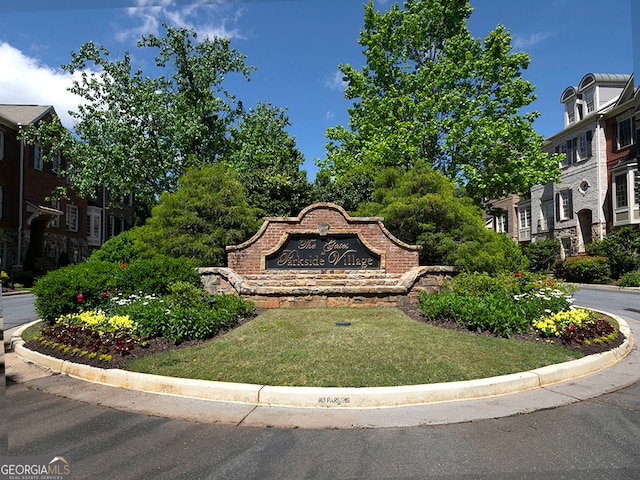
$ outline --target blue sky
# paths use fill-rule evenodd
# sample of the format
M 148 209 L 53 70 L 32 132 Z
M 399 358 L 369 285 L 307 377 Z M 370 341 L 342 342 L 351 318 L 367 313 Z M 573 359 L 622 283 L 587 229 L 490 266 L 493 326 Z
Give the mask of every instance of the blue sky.
M 70 53 L 88 41 L 103 45 L 115 56 L 130 51 L 136 65 L 145 70 L 151 65 L 153 50 L 139 49 L 134 45 L 143 33 L 161 33 L 160 22 L 192 27 L 201 35 L 224 35 L 231 39 L 231 46 L 248 56 L 247 63 L 256 67 L 249 83 L 240 77 L 228 77 L 226 86 L 247 108 L 264 101 L 287 109 L 292 126 L 289 130 L 306 159 L 304 166 L 312 179 L 316 170 L 313 159 L 325 157 L 326 128 L 349 123 L 346 110 L 350 103 L 344 99 L 339 65 L 345 63 L 360 67 L 365 59 L 357 42 L 363 19 L 363 0 L 30 0 L 0 6 L 0 103 L 52 104 L 67 126 L 71 126 L 67 111 L 77 109 L 78 100 L 65 91 L 72 79 L 58 67 L 70 60 Z M 590 0 L 470 0 L 474 10 L 468 24 L 473 36 L 483 38 L 500 23 L 512 32 L 514 51 L 527 51 L 532 61 L 524 76 L 536 86 L 537 99 L 531 107 L 542 114 L 533 127 L 546 137 L 562 129 L 562 109 L 558 99 L 566 86 L 577 85 L 585 73 L 632 73 L 631 9 L 629 0 L 606 1 Z M 385 10 L 393 3 L 389 0 L 376 0 L 377 9 Z

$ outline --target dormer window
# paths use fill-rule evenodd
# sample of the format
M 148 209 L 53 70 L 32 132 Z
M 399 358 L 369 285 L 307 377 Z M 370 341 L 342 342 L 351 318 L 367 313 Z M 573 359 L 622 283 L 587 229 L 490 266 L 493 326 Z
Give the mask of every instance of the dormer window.
M 584 93 L 584 104 L 585 102 L 587 114 L 594 112 L 595 108 L 594 94 L 594 90 L 593 89 Z
M 572 100 L 566 104 L 566 108 L 567 122 L 569 124 L 571 124 L 575 122 L 575 100 Z

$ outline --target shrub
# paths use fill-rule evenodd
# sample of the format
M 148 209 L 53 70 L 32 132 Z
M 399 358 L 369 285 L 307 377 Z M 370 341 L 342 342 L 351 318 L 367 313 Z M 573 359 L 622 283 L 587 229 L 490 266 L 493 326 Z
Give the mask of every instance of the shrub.
M 247 316 L 254 312 L 255 308 L 252 303 L 235 296 L 222 294 L 214 297 L 206 294 L 197 302 L 190 304 L 182 296 L 176 303 L 176 292 L 165 298 L 149 295 L 141 297 L 133 296 L 126 298 L 114 299 L 117 305 L 113 310 L 120 315 L 126 315 L 136 322 L 138 326 L 138 333 L 145 338 L 164 337 L 177 343 L 194 339 L 205 339 L 216 335 L 222 330 L 227 329 L 235 325 L 239 319 Z M 181 285 L 178 289 L 185 287 Z
M 614 278 L 618 278 L 625 273 L 634 271 L 640 269 L 640 231 L 637 227 L 627 226 L 606 235 L 602 241 L 592 243 L 586 247 L 588 255 L 597 256 L 607 256 L 609 267 Z
M 40 317 L 51 324 L 59 317 L 66 314 L 108 307 L 106 303 L 114 294 L 127 295 L 142 292 L 146 294 L 167 295 L 170 291 L 170 285 L 176 282 L 183 282 L 196 286 L 200 286 L 200 278 L 196 268 L 196 260 L 180 259 L 158 256 L 151 259 L 138 260 L 128 264 L 91 260 L 52 271 L 38 280 L 34 286 L 33 292 L 36 296 L 35 307 Z
M 533 272 L 546 273 L 552 271 L 559 257 L 560 251 L 560 242 L 554 239 L 532 242 L 523 247 L 523 254 L 527 257 L 530 262 L 530 268 Z
M 36 281 L 32 290 L 36 297 L 35 308 L 40 318 L 51 324 L 60 316 L 85 310 L 100 306 L 105 300 L 103 296 L 107 291 L 114 291 L 116 284 L 116 277 L 120 266 L 110 262 L 91 261 L 64 267 L 50 272 Z
M 621 287 L 640 287 L 640 272 L 627 272 L 622 276 L 618 285 Z
M 136 240 L 136 228 L 125 231 L 116 236 L 109 239 L 97 250 L 90 255 L 90 260 L 104 261 L 116 263 L 120 264 L 125 263 L 130 263 L 139 258 L 142 252 L 142 248 Z
M 585 283 L 604 283 L 610 279 L 611 273 L 606 257 L 571 257 L 566 259 L 564 265 L 565 279 L 569 281 Z
M 443 291 L 437 294 L 421 294 L 420 299 L 420 309 L 425 318 L 435 320 L 453 320 L 458 324 L 473 330 L 486 331 L 509 338 L 513 333 L 529 331 L 532 322 L 550 312 L 559 312 L 569 308 L 572 301 L 567 289 L 556 286 L 554 282 L 547 277 L 531 274 L 500 275 L 493 278 L 486 274 L 462 273 L 447 283 Z
M 146 294 L 165 295 L 170 293 L 170 285 L 179 281 L 188 283 L 192 285 L 200 285 L 200 276 L 196 269 L 198 265 L 196 259 L 174 258 L 162 256 L 157 256 L 151 259 L 137 260 L 129 264 L 120 264 L 116 281 L 118 288 L 122 295 L 142 292 Z

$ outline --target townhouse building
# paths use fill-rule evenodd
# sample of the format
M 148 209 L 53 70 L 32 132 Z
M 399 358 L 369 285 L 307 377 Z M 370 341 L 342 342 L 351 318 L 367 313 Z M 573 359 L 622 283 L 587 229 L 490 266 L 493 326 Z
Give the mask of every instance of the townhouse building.
M 634 167 L 635 151 L 628 143 L 636 143 L 635 127 L 631 115 L 632 106 L 626 105 L 633 96 L 633 79 L 631 75 L 587 73 L 578 85 L 567 87 L 559 98 L 563 106 L 564 129 L 546 139 L 544 149 L 548 154 L 557 153 L 564 154 L 560 182 L 534 186 L 525 196 L 511 198 L 515 206 L 517 221 L 517 233 L 514 237 L 520 244 L 548 239 L 560 240 L 562 258 L 583 253 L 587 245 L 595 240 L 601 240 L 608 231 L 622 224 L 624 212 L 622 197 L 633 190 L 633 176 L 627 172 Z M 620 200 L 617 215 L 613 212 L 611 191 L 618 187 Z M 620 180 L 619 187 L 612 185 L 612 178 Z
M 51 162 L 44 162 L 40 145 L 31 145 L 19 138 L 21 130 L 29 125 L 49 121 L 57 115 L 52 106 L 29 105 L 4 105 L 0 107 L 0 264 L 3 269 L 12 271 L 31 270 L 36 274 L 47 271 L 70 262 L 79 262 L 111 237 L 132 226 L 133 220 L 133 203 L 131 198 L 122 209 L 108 209 L 108 195 L 103 191 L 93 199 L 83 199 L 76 195 L 68 180 L 59 173 L 65 168 L 64 158 L 58 156 Z M 67 198 L 56 200 L 50 198 L 55 187 L 66 187 L 68 192 Z

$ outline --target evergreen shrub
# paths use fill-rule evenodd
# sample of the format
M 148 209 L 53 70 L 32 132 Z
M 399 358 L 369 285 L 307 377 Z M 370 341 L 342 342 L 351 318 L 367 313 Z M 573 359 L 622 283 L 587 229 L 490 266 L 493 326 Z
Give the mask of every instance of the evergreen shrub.
M 564 274 L 567 281 L 583 283 L 606 283 L 611 278 L 611 271 L 609 267 L 607 258 L 599 256 L 587 256 L 585 257 L 571 257 L 565 260 L 564 267 Z

